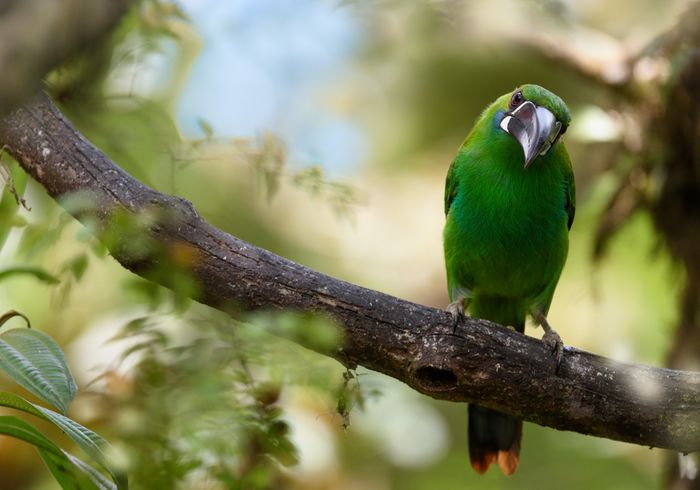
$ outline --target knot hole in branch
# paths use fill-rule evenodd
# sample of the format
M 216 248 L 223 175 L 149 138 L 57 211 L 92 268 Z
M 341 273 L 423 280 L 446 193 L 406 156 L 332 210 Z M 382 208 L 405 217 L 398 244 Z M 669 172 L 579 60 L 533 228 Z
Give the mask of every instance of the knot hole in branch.
M 415 372 L 415 378 L 418 383 L 423 389 L 436 392 L 449 390 L 454 388 L 457 382 L 457 377 L 453 371 L 449 369 L 433 366 L 421 366 Z

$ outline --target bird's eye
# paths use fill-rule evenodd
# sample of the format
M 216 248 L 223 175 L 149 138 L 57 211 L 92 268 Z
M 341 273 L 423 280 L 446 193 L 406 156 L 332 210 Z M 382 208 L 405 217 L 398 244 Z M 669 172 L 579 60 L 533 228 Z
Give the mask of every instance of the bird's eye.
M 519 90 L 514 93 L 513 94 L 510 100 L 509 105 L 509 109 L 512 110 L 516 108 L 523 102 L 524 98 L 522 92 Z
M 559 131 L 559 136 L 563 135 L 567 130 L 568 129 L 568 125 L 563 125 L 561 128 L 560 133 Z

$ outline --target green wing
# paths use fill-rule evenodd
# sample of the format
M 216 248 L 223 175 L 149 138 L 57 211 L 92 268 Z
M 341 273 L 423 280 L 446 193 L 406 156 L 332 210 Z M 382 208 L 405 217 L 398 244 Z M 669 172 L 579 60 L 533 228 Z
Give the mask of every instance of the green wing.
M 452 163 L 448 171 L 446 179 L 445 191 L 444 198 L 444 209 L 445 215 L 447 215 L 457 193 L 457 178 L 455 170 L 456 164 L 456 159 Z
M 576 194 L 574 174 L 570 163 L 568 164 L 564 182 L 566 195 L 565 206 L 568 217 L 568 229 L 570 230 L 574 220 L 576 207 Z

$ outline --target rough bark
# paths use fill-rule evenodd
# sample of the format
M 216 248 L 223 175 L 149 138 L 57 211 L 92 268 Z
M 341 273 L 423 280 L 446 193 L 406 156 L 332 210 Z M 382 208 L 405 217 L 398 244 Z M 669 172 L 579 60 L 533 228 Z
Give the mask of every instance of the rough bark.
M 0 2 L 0 83 L 0 115 L 5 114 L 36 93 L 45 74 L 71 56 L 102 38 L 121 18 L 132 2 L 128 0 L 7 0 Z
M 559 373 L 555 373 L 555 360 L 540 341 L 486 321 L 468 319 L 453 332 L 451 318 L 446 312 L 405 301 L 318 273 L 222 232 L 203 220 L 188 201 L 159 193 L 135 180 L 80 135 L 46 96 L 41 95 L 0 121 L 0 141 L 25 169 L 57 200 L 76 193 L 91 196 L 91 211 L 69 208 L 79 220 L 98 220 L 107 229 L 116 209 L 136 214 L 168 209 L 167 217 L 141 230 L 164 250 L 187 250 L 189 272 L 201 284 L 197 301 L 230 312 L 232 307 L 248 309 L 293 309 L 327 314 L 339 323 L 345 336 L 341 347 L 328 353 L 348 367 L 361 365 L 393 377 L 434 398 L 462 402 L 478 401 L 480 405 L 495 408 L 541 425 L 645 445 L 685 451 L 700 450 L 700 373 L 621 363 L 572 348 L 566 348 Z M 113 257 L 133 272 L 148 276 L 163 254 L 133 256 L 122 242 L 111 247 Z

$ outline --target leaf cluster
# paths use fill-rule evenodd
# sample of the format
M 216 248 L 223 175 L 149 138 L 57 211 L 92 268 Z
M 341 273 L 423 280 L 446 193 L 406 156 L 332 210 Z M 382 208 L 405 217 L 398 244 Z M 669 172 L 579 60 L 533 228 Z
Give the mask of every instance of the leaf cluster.
M 58 446 L 33 425 L 16 416 L 0 416 L 0 434 L 16 438 L 33 445 L 57 481 L 63 489 L 98 489 L 102 490 L 127 488 L 127 479 L 109 460 L 109 445 L 102 437 L 66 416 L 70 403 L 76 395 L 77 387 L 68 367 L 63 353 L 56 343 L 47 335 L 33 328 L 7 330 L 0 335 L 0 369 L 14 381 L 44 402 L 58 410 L 58 412 L 37 403 L 33 403 L 12 392 L 0 392 L 0 406 L 11 408 L 54 424 L 72 439 L 92 459 L 92 464 L 87 463 Z M 13 317 L 20 316 L 27 320 L 22 314 L 12 311 L 0 317 L 0 327 Z

